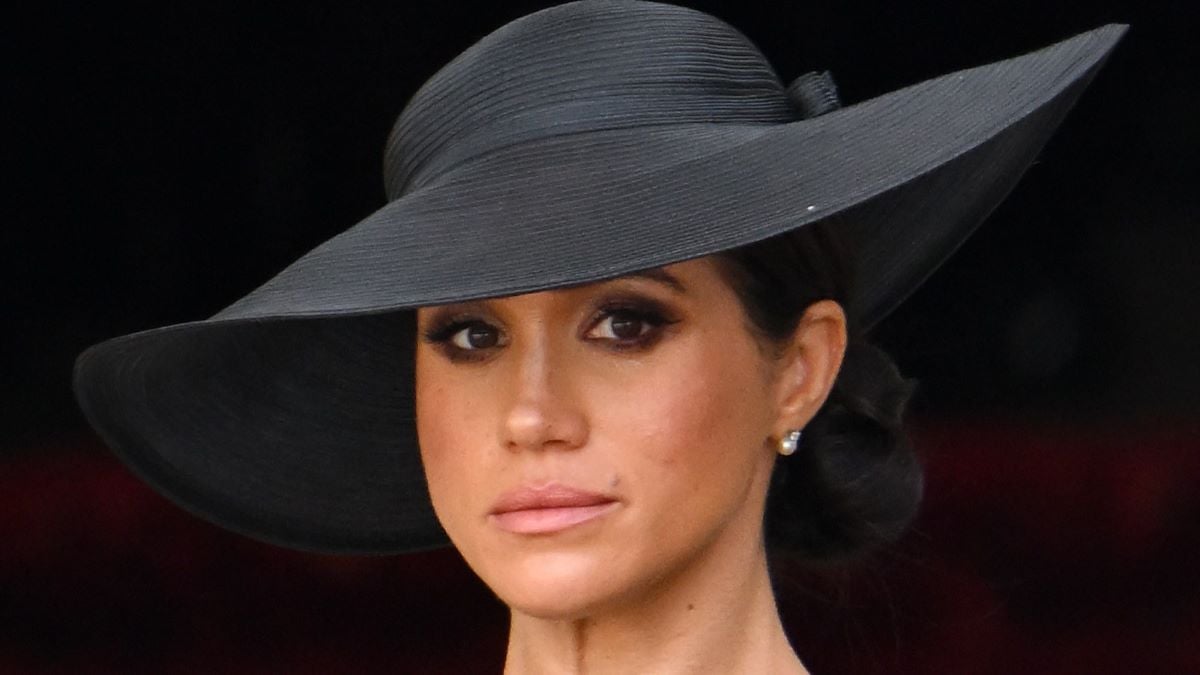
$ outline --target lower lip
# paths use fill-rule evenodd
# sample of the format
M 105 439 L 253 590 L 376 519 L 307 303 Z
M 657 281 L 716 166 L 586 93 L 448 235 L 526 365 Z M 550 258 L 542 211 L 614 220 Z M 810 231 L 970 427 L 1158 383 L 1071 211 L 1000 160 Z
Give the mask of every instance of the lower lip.
M 601 504 L 573 507 L 563 507 L 523 510 L 494 514 L 489 517 L 503 531 L 518 534 L 549 534 L 559 532 L 585 523 L 600 517 L 616 507 L 619 502 L 606 502 Z

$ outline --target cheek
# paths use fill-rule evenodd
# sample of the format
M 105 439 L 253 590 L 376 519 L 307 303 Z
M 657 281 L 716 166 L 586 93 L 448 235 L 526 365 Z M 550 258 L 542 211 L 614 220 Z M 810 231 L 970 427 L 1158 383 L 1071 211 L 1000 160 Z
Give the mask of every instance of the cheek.
M 597 405 L 607 412 L 599 428 L 620 436 L 611 445 L 622 449 L 629 477 L 646 499 L 653 499 L 666 520 L 685 513 L 687 509 L 672 508 L 671 502 L 688 502 L 690 507 L 709 511 L 733 508 L 740 502 L 761 463 L 761 446 L 768 433 L 769 408 L 767 391 L 753 343 L 733 344 L 725 340 L 696 340 L 673 352 L 670 359 L 656 364 L 628 381 L 612 399 L 622 403 Z
M 481 493 L 480 485 L 484 478 L 478 470 L 479 462 L 472 461 L 473 449 L 484 448 L 484 440 L 479 436 L 485 424 L 480 415 L 482 401 L 471 400 L 471 388 L 454 387 L 454 379 L 433 366 L 423 366 L 418 358 L 416 397 L 417 434 L 428 488 L 437 515 L 448 530 L 453 530 L 455 522 L 466 519 L 475 507 L 470 498 Z

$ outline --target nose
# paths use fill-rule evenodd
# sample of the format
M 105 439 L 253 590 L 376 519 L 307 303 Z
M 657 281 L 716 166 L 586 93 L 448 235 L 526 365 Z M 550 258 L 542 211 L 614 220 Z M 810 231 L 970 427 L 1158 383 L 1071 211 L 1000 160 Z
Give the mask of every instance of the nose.
M 587 419 L 578 397 L 581 383 L 565 354 L 555 350 L 542 338 L 535 343 L 528 343 L 519 347 L 515 343 L 507 350 L 509 387 L 507 409 L 503 412 L 500 432 L 502 445 L 512 451 L 582 448 L 587 439 L 588 429 Z

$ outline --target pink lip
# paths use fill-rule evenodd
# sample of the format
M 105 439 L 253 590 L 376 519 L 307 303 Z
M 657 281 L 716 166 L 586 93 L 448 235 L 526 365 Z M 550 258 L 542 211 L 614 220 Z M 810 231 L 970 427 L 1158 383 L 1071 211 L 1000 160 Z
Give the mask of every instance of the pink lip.
M 490 511 L 490 520 L 503 531 L 519 534 L 548 534 L 564 530 L 598 518 L 617 506 L 618 502 L 612 497 L 553 483 L 537 487 L 524 487 L 503 494 Z

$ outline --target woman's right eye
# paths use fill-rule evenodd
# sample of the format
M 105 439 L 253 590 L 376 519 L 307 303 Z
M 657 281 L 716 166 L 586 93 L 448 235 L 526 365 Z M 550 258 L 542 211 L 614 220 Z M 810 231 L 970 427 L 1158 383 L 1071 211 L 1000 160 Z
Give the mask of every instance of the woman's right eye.
M 449 358 L 454 361 L 467 360 L 475 360 L 487 357 L 493 348 L 502 347 L 506 344 L 507 340 L 501 328 L 481 319 L 462 317 L 433 322 L 433 325 L 422 331 L 422 337 L 425 342 L 439 349 Z
M 449 337 L 449 342 L 457 348 L 464 350 L 477 350 L 490 348 L 496 346 L 500 341 L 498 329 L 482 322 L 473 322 L 460 328 Z

